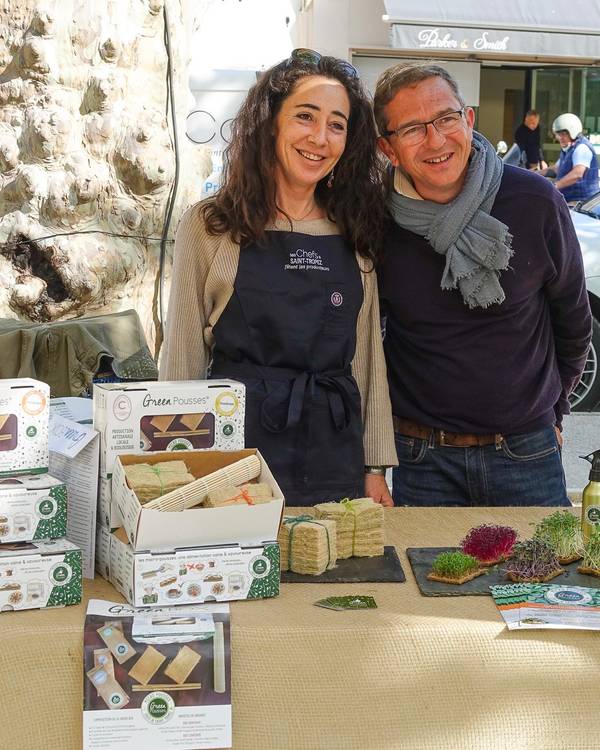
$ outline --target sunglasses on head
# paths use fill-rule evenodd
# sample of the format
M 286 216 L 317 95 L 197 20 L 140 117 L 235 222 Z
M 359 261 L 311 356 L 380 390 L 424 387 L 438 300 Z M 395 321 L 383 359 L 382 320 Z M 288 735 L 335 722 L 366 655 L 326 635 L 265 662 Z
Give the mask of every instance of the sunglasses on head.
M 301 64 L 317 66 L 321 60 L 326 57 L 315 51 L 307 48 L 297 48 L 292 51 L 289 57 L 284 63 L 286 68 L 292 67 L 296 64 Z M 349 62 L 337 59 L 339 65 L 350 78 L 358 78 L 359 74 L 355 67 Z

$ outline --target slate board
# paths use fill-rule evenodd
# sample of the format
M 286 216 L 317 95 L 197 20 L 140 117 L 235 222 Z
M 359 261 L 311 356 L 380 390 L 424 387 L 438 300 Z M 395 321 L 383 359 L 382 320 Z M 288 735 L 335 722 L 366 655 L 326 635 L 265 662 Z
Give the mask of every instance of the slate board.
M 422 595 L 429 596 L 454 596 L 477 595 L 490 595 L 489 586 L 494 585 L 505 585 L 512 582 L 507 579 L 504 569 L 504 563 L 488 568 L 489 572 L 463 584 L 448 584 L 429 580 L 425 577 L 430 571 L 433 559 L 442 552 L 461 551 L 456 547 L 440 547 L 438 548 L 408 548 L 407 553 L 416 581 Z M 576 562 L 561 566 L 567 571 L 548 582 L 550 584 L 581 586 L 591 588 L 600 588 L 600 578 L 578 573 L 577 568 L 582 561 Z
M 335 567 L 318 576 L 300 574 L 290 571 L 281 571 L 281 583 L 346 583 L 369 582 L 405 582 L 406 578 L 395 548 L 391 546 L 385 546 L 383 556 L 371 557 L 355 557 L 339 560 Z

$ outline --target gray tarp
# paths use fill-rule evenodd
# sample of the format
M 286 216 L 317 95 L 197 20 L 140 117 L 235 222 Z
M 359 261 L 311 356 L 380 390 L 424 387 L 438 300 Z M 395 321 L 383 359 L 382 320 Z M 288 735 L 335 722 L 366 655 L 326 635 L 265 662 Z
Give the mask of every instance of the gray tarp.
M 584 34 L 600 33 L 600 2 L 594 0 L 498 0 L 498 2 L 465 0 L 384 0 L 387 13 L 391 22 L 411 23 L 432 25 L 439 24 L 458 26 L 472 25 L 484 28 L 505 28 L 537 30 L 553 29 L 566 32 L 578 32 Z

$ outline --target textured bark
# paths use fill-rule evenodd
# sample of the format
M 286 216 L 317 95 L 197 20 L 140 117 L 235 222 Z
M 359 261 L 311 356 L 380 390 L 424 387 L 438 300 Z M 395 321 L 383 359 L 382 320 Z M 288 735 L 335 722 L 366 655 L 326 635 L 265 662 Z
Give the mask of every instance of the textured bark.
M 167 56 L 164 41 L 163 0 L 57 0 L 0 0 L 0 316 L 41 322 L 136 307 L 152 342 L 156 335 L 160 241 L 131 237 L 161 237 L 168 196 L 174 182 L 175 158 L 170 121 L 166 115 L 167 90 L 166 85 Z M 210 170 L 210 154 L 186 140 L 184 122 L 192 101 L 187 82 L 189 33 L 205 3 L 192 4 L 184 0 L 167 0 L 180 154 L 179 186 L 169 234 L 171 240 L 182 211 L 199 197 L 201 183 Z

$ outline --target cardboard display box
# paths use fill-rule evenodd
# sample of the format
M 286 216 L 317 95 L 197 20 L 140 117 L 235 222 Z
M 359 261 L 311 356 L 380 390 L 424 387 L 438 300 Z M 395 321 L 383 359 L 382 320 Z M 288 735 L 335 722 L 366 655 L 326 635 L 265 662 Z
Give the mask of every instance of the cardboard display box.
M 112 483 L 113 500 L 116 504 L 121 515 L 128 539 L 135 551 L 171 549 L 187 547 L 226 545 L 233 543 L 249 546 L 276 539 L 284 507 L 283 494 L 259 451 L 254 448 L 235 451 L 192 451 L 184 453 L 156 453 L 144 456 L 134 455 L 120 455 L 115 462 Z M 255 505 L 239 505 L 211 508 L 195 507 L 180 511 L 168 512 L 146 508 L 141 504 L 127 483 L 123 467 L 137 463 L 157 463 L 161 461 L 184 460 L 190 472 L 196 477 L 204 476 L 250 455 L 257 455 L 262 469 L 257 481 L 269 484 L 272 490 L 273 501 Z M 162 498 L 167 499 L 171 493 L 167 493 Z
M 48 474 L 40 475 L 23 475 L 6 480 L 0 481 L 0 543 L 29 541 L 64 537 L 67 529 L 67 489 L 64 483 Z
M 112 533 L 99 526 L 97 544 L 97 568 L 133 606 L 163 606 L 264 598 L 278 595 L 280 579 L 279 546 L 276 542 L 247 547 L 238 545 L 186 548 L 161 553 L 135 552 L 128 542 L 123 528 Z
M 61 606 L 80 603 L 82 590 L 82 557 L 81 550 L 65 539 L 42 542 L 22 543 L 0 545 L 0 612 Z
M 101 434 L 100 472 L 103 477 L 110 477 L 117 456 L 123 454 L 191 450 L 236 450 L 244 447 L 245 388 L 243 384 L 230 380 L 198 380 L 200 381 L 119 383 L 94 385 L 94 426 Z
M 48 464 L 49 385 L 30 378 L 0 379 L 0 477 L 26 474 L 47 472 Z
M 83 750 L 106 750 L 110 748 L 142 748 L 146 750 L 195 750 L 232 747 L 230 614 L 228 604 L 207 604 L 139 610 L 120 603 L 91 599 L 88 604 L 84 628 L 83 651 Z

